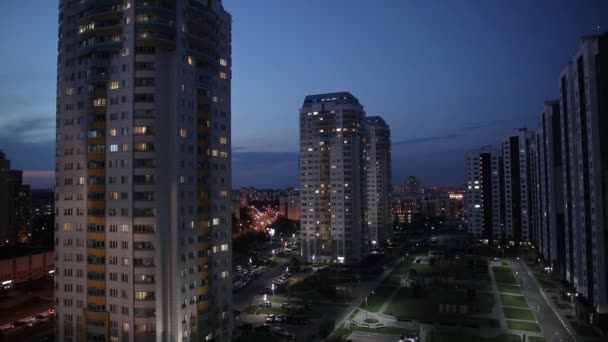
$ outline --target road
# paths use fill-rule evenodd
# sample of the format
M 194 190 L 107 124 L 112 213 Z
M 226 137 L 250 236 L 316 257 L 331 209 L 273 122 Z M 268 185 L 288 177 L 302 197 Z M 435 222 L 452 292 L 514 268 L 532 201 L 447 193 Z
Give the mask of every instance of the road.
M 273 279 L 285 272 L 289 259 L 285 258 L 279 258 L 279 263 L 268 268 L 268 270 L 255 279 L 252 280 L 249 284 L 238 291 L 234 295 L 234 309 L 237 310 L 242 311 L 249 306 L 254 304 L 258 304 L 255 300 L 261 290 L 270 284 Z
M 541 328 L 547 342 L 567 342 L 572 341 L 576 342 L 564 327 L 553 308 L 548 302 L 551 298 L 544 297 L 540 290 L 540 286 L 535 278 L 523 260 L 516 260 L 512 259 L 510 262 L 516 280 L 520 283 L 523 293 Z

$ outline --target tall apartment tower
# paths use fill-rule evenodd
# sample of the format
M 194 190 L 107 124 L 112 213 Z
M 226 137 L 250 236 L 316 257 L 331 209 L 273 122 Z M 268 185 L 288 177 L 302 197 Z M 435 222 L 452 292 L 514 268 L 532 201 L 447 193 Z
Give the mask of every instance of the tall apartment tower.
M 392 221 L 390 212 L 391 172 L 391 151 L 390 128 L 380 116 L 372 116 L 366 118 L 366 141 L 364 157 L 365 159 L 365 185 L 366 189 L 365 194 L 366 207 L 365 214 L 365 219 L 367 223 L 367 241 L 372 247 L 388 240 L 392 233 Z
M 300 120 L 300 191 L 301 213 L 301 255 L 313 262 L 353 262 L 361 259 L 363 212 L 363 161 L 365 113 L 357 98 L 347 92 L 339 92 L 306 96 L 302 107 L 299 112 Z
M 501 216 L 502 203 L 501 184 L 501 174 L 500 170 L 501 158 L 499 151 L 491 147 L 487 146 L 479 150 L 471 151 L 466 154 L 467 174 L 467 183 L 466 202 L 468 214 L 468 232 L 477 238 L 487 239 L 489 241 L 500 238 L 504 235 L 503 230 Z
M 518 130 L 515 134 L 511 135 L 504 139 L 502 144 L 504 167 L 503 171 L 505 195 L 505 222 L 506 238 L 517 242 L 530 240 L 534 231 L 533 214 L 532 167 L 530 148 L 530 143 L 534 138 L 534 134 L 523 128 Z
M 59 7 L 59 36 L 57 74 L 56 201 L 56 269 L 55 287 L 58 339 L 62 341 L 230 341 L 232 312 L 230 108 L 231 98 L 231 17 L 224 9 L 220 0 L 148 0 L 144 1 L 110 0 L 61 0 Z
M 566 278 L 576 289 L 581 303 L 585 304 L 590 308 L 589 313 L 594 320 L 606 321 L 608 314 L 608 218 L 608 133 L 608 65 L 608 33 L 600 36 L 585 37 L 581 40 L 579 48 L 569 64 L 562 70 L 560 83 L 562 112 L 561 129 L 564 167 L 563 176 L 567 181 L 564 190 L 565 224 Z
M 534 239 L 545 260 L 552 263 L 555 271 L 564 272 L 563 263 L 565 259 L 564 231 L 563 165 L 562 161 L 561 126 L 560 106 L 559 101 L 550 101 L 544 103 L 544 110 L 541 115 L 541 120 L 536 147 L 538 152 L 537 187 L 537 210 L 534 211 L 538 214 L 536 235 Z
M 23 183 L 22 170 L 12 170 L 10 161 L 2 150 L 0 150 L 0 246 L 9 246 L 15 244 L 20 237 L 27 238 L 31 228 L 31 193 L 30 186 Z

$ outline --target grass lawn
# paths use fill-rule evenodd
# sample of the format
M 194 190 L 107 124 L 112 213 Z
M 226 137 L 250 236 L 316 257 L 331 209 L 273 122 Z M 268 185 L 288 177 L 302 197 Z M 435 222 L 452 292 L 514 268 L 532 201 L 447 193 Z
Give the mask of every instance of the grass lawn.
M 500 295 L 503 306 L 509 306 L 525 308 L 529 308 L 529 307 L 524 297 L 522 296 L 516 295 L 512 295 L 502 294 Z
M 371 312 L 378 312 L 378 311 L 397 287 L 380 286 L 375 289 L 373 294 L 369 295 L 367 300 L 367 310 Z M 366 304 L 365 301 L 361 304 L 361 308 L 364 309 L 366 308 Z
M 427 293 L 423 292 L 418 297 L 414 297 L 411 289 L 405 288 L 400 288 L 384 313 L 395 316 L 401 319 L 409 319 L 452 323 L 456 324 L 463 323 L 469 323 L 484 327 L 495 327 L 497 323 L 496 320 L 469 319 L 466 315 L 454 313 L 443 313 L 439 312 L 440 304 L 467 304 L 469 307 L 468 312 L 490 312 L 494 304 L 494 299 L 492 295 L 488 293 L 478 293 L 476 301 L 468 304 L 466 291 L 432 291 Z
M 535 321 L 534 315 L 532 314 L 531 310 L 526 309 L 512 308 L 503 307 L 503 310 L 506 318 L 515 319 L 534 321 Z
M 544 337 L 536 336 L 529 336 L 528 340 L 530 341 L 528 342 L 545 342 L 545 338 Z
M 513 285 L 498 283 L 500 284 L 497 284 L 498 291 L 503 293 L 516 294 L 521 295 L 522 293 L 521 287 L 517 285 Z
M 509 264 L 506 258 L 501 258 L 501 265 L 504 266 L 509 266 Z
M 559 309 L 563 310 L 567 309 L 571 309 L 573 307 L 570 304 L 561 302 L 557 302 L 556 305 Z
M 372 332 L 380 334 L 394 335 L 398 335 L 411 333 L 415 332 L 415 330 L 402 328 L 398 327 L 389 327 L 373 328 L 357 327 L 353 327 L 352 330 L 353 331 Z
M 517 321 L 507 320 L 507 327 L 510 329 L 528 331 L 532 331 L 541 332 L 540 328 L 538 324 L 533 322 L 523 322 Z
M 517 285 L 517 283 L 513 275 L 512 270 L 510 267 L 499 266 L 495 266 L 492 268 L 497 283 L 503 283 L 508 284 Z
M 425 341 L 428 342 L 521 342 L 521 338 L 517 335 L 509 334 L 502 334 L 494 336 L 489 337 L 469 335 L 455 334 L 436 332 L 431 332 L 427 337 Z

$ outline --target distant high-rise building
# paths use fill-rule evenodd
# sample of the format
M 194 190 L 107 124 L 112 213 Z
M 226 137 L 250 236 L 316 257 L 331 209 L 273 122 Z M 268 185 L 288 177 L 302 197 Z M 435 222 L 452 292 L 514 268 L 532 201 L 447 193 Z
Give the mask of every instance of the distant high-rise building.
M 503 229 L 501 217 L 502 198 L 501 189 L 501 174 L 500 170 L 501 158 L 499 151 L 488 146 L 466 153 L 467 173 L 467 188 L 465 197 L 468 214 L 468 229 L 469 233 L 478 238 L 482 238 L 491 241 L 503 237 Z
M 503 172 L 505 191 L 504 190 L 505 222 L 506 238 L 510 240 L 518 241 L 529 241 L 534 230 L 533 219 L 533 202 L 531 162 L 530 143 L 535 135 L 527 130 L 523 128 L 518 130 L 515 134 L 509 136 L 504 139 L 502 144 L 504 168 Z
M 536 193 L 537 203 L 535 212 L 537 216 L 536 223 L 538 228 L 533 239 L 546 260 L 552 263 L 556 269 L 564 270 L 561 266 L 565 259 L 564 232 L 564 207 L 562 186 L 563 180 L 561 133 L 561 123 L 559 101 L 552 101 L 545 103 L 538 132 L 536 145 L 538 166 L 537 171 Z
M 0 246 L 5 245 L 11 245 L 18 241 L 26 242 L 31 228 L 31 197 L 30 186 L 23 184 L 22 170 L 12 170 L 10 162 L 6 157 L 5 153 L 0 150 Z M 19 237 L 25 237 L 26 241 Z
M 405 183 L 405 193 L 410 196 L 424 193 L 424 189 L 423 188 L 415 176 L 408 176 Z
M 390 128 L 380 116 L 366 117 L 366 141 L 364 159 L 365 157 L 365 184 L 366 208 L 365 212 L 367 224 L 367 235 L 368 243 L 373 246 L 385 241 L 391 236 L 392 226 L 392 221 L 390 211 L 391 173 L 391 151 Z
M 562 112 L 563 117 L 561 121 L 564 188 L 566 273 L 566 278 L 577 290 L 579 302 L 588 306 L 584 319 L 591 318 L 596 322 L 608 322 L 608 189 L 608 92 L 608 34 L 594 37 L 585 37 L 581 40 L 579 48 L 569 64 L 562 70 L 560 83 Z
M 279 211 L 286 217 L 290 220 L 300 220 L 300 195 L 298 189 L 290 189 L 286 194 L 282 195 L 279 199 Z
M 302 107 L 299 112 L 300 126 L 300 191 L 301 213 L 301 255 L 314 262 L 323 261 L 353 262 L 361 259 L 363 212 L 363 159 L 365 113 L 357 98 L 347 92 L 341 92 L 306 96 Z
M 65 341 L 230 341 L 232 332 L 231 173 L 230 142 L 231 112 L 231 15 L 224 10 L 221 0 L 157 1 L 88 0 L 84 1 L 61 0 L 59 6 L 59 36 L 57 74 L 56 208 L 55 229 L 57 259 L 55 281 L 57 340 Z

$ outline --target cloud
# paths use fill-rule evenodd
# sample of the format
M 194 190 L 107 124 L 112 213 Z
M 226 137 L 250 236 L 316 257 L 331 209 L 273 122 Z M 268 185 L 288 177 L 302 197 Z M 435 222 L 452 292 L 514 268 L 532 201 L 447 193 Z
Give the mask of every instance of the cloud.
M 53 188 L 55 181 L 55 172 L 52 170 L 23 170 L 23 181 L 25 184 L 29 184 L 34 188 Z
M 438 135 L 422 137 L 407 139 L 406 140 L 394 141 L 392 143 L 393 146 L 399 145 L 403 145 L 420 144 L 438 141 L 450 140 L 455 139 L 461 137 L 461 135 L 455 134 L 446 134 L 444 135 Z
M 0 138 L 15 140 L 20 143 L 29 144 L 51 142 L 55 140 L 55 122 L 54 117 L 45 116 L 32 118 L 32 117 L 7 116 L 0 120 Z

